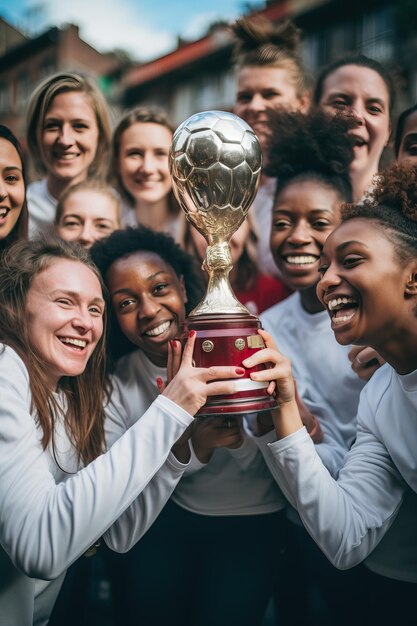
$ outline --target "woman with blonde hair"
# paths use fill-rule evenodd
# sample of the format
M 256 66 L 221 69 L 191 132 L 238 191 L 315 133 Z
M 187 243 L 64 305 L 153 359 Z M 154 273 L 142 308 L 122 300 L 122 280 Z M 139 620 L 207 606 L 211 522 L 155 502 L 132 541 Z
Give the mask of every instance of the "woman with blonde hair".
M 184 236 L 185 218 L 173 194 L 168 159 L 174 129 L 164 112 L 155 109 L 137 108 L 127 113 L 119 122 L 113 134 L 112 149 L 112 168 L 116 181 L 116 186 L 124 201 L 122 208 L 122 226 L 142 225 L 154 230 L 168 233 L 182 246 Z
M 92 78 L 69 72 L 60 72 L 42 81 L 34 91 L 29 102 L 27 113 L 27 144 L 34 167 L 42 179 L 32 183 L 28 186 L 29 230 L 31 236 L 38 231 L 45 232 L 51 229 L 54 220 L 56 206 L 59 196 L 72 185 L 92 177 L 104 178 L 107 173 L 111 133 L 109 115 L 105 100 Z

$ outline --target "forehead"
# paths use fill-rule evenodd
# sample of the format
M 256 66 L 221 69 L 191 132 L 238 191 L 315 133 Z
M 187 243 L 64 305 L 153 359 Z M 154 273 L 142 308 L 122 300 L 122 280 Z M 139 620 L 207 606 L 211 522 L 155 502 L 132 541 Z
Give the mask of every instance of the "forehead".
M 172 133 L 170 129 L 161 124 L 150 122 L 136 122 L 122 132 L 121 141 L 121 145 L 128 145 L 132 144 L 144 146 L 147 145 L 151 146 L 166 145 L 170 145 L 172 138 Z
M 323 84 L 323 91 L 322 98 L 332 92 L 340 91 L 342 92 L 360 94 L 367 98 L 378 98 L 389 101 L 389 94 L 387 85 L 381 76 L 373 69 L 356 65 L 347 65 L 336 69 L 327 76 Z
M 30 291 L 35 290 L 46 294 L 56 290 L 71 291 L 87 297 L 96 298 L 102 298 L 102 289 L 98 278 L 91 269 L 81 262 L 67 259 L 54 259 L 52 263 L 47 268 L 40 272 L 34 277 Z
M 95 190 L 86 189 L 72 192 L 65 201 L 63 206 L 62 215 L 70 213 L 73 214 L 84 214 L 92 217 L 101 214 L 104 216 L 110 215 L 113 217 L 117 216 L 117 208 L 118 210 L 117 200 L 106 193 Z
M 17 167 L 21 170 L 22 164 L 19 155 L 16 149 L 9 141 L 4 138 L 0 138 L 0 160 L 3 166 L 10 166 Z
M 284 85 L 285 86 L 293 85 L 289 71 L 285 68 L 281 67 L 261 66 L 246 66 L 239 70 L 237 77 L 237 84 L 239 90 L 246 88 L 259 89 L 257 90 L 279 88 Z
M 125 275 L 129 274 L 129 276 L 147 279 L 157 273 L 162 272 L 169 273 L 176 277 L 175 269 L 159 255 L 155 252 L 147 251 L 138 251 L 123 257 L 122 257 L 113 262 L 109 269 L 108 273 L 113 279 L 117 276 Z
M 301 209 L 306 212 L 319 209 L 339 212 L 341 200 L 336 190 L 322 182 L 313 179 L 309 180 L 308 179 L 291 182 L 286 185 L 278 192 L 275 203 L 276 211 L 285 204 L 285 209 L 291 211 L 291 209 L 297 207 L 297 211 Z
M 95 118 L 96 116 L 91 97 L 87 94 L 81 91 L 68 91 L 59 93 L 53 97 L 46 112 L 46 116 L 59 115 L 63 115 L 70 116 L 75 118 L 80 117 L 84 117 Z
M 346 242 L 353 241 L 364 245 L 374 253 L 378 254 L 378 251 L 384 250 L 384 259 L 389 255 L 389 249 L 393 249 L 393 245 L 386 235 L 384 229 L 375 220 L 366 218 L 356 217 L 341 223 L 331 234 L 326 241 L 323 252 L 326 256 L 334 256 L 338 247 Z

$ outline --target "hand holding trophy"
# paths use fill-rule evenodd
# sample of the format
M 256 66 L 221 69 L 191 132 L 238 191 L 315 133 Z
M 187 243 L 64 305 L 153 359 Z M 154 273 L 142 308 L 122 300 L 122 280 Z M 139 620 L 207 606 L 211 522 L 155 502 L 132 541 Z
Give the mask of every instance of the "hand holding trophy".
M 196 330 L 194 358 L 195 366 L 227 365 L 242 366 L 242 361 L 256 351 L 265 347 L 263 340 L 256 330 L 261 327 L 259 319 L 248 311 L 234 296 L 228 278 L 232 265 L 229 242 L 233 234 L 244 220 L 255 196 L 261 176 L 262 156 L 260 144 L 251 127 L 234 114 L 220 111 L 207 111 L 193 115 L 181 124 L 174 133 L 170 154 L 170 168 L 175 195 L 187 218 L 207 240 L 208 246 L 203 268 L 208 274 L 208 284 L 205 297 L 189 315 L 184 325 L 184 337 L 188 336 L 189 330 Z M 230 396 L 212 396 L 199 412 L 198 416 L 232 415 L 270 410 L 277 407 L 275 399 L 267 393 L 268 383 L 251 381 L 250 372 L 266 367 L 261 365 L 246 371 L 245 378 L 237 381 L 238 391 Z

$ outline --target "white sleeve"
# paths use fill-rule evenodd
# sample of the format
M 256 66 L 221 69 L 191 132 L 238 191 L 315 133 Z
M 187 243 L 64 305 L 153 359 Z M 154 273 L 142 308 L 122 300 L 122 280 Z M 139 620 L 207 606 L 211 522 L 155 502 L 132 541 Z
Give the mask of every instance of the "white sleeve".
M 345 463 L 339 474 L 338 481 L 334 480 L 324 466 L 309 435 L 304 427 L 286 438 L 268 445 L 272 463 L 268 464 L 283 492 L 298 512 L 309 533 L 334 565 L 341 569 L 352 567 L 365 559 L 383 537 L 397 515 L 405 490 L 405 484 L 382 442 L 358 420 L 358 431 L 356 441 L 345 457 Z M 359 415 L 370 411 L 366 398 L 362 393 L 359 410 Z
M 167 459 L 138 496 L 126 510 L 115 522 L 104 535 L 105 542 L 110 548 L 118 552 L 127 552 L 142 537 L 152 524 L 163 508 L 171 495 L 187 467 L 178 460 L 173 453 L 169 452 Z M 119 400 L 119 391 L 116 386 L 110 402 L 106 409 L 106 419 L 105 423 L 106 443 L 109 448 L 119 439 L 129 427 L 129 420 L 123 405 Z M 175 411 L 177 406 L 168 399 L 162 396 L 162 400 Z M 154 445 L 149 441 L 150 446 Z
M 165 462 L 172 446 L 194 418 L 165 398 L 158 398 L 138 422 L 131 428 L 104 454 L 64 482 L 56 484 L 48 464 L 47 456 L 41 446 L 33 417 L 29 410 L 28 375 L 22 361 L 12 352 L 13 356 L 3 355 L 0 372 L 0 542 L 16 567 L 32 578 L 55 579 L 106 531 L 139 495 Z

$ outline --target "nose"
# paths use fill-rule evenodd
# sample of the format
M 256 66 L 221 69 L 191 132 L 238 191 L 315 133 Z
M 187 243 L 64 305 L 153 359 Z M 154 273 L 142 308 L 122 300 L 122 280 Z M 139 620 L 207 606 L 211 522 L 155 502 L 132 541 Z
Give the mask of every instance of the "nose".
M 7 187 L 2 178 L 0 178 L 0 201 L 2 201 L 7 197 L 8 193 Z
M 151 319 L 155 317 L 158 312 L 160 308 L 160 302 L 150 294 L 146 294 L 142 296 L 142 298 L 138 312 L 138 316 L 141 320 L 141 318 Z
M 341 279 L 338 273 L 334 264 L 330 264 L 327 268 L 324 274 L 322 274 L 320 279 L 317 285 L 317 295 L 322 301 L 326 293 L 341 284 Z
M 72 145 L 75 141 L 74 136 L 74 132 L 71 125 L 69 124 L 63 124 L 60 130 L 59 134 L 58 139 L 60 143 L 68 146 Z
M 260 94 L 253 94 L 251 98 L 247 104 L 247 108 L 252 111 L 254 112 L 263 111 L 265 110 L 265 102 L 263 98 Z
M 74 327 L 80 335 L 84 335 L 90 330 L 92 330 L 94 325 L 93 320 L 89 311 L 86 306 L 80 306 L 78 309 L 77 314 L 73 321 L 73 325 Z
M 287 241 L 291 244 L 295 246 L 300 246 L 308 244 L 311 240 L 311 236 L 310 234 L 308 225 L 304 222 L 297 222 L 292 229 L 290 234 L 288 237 Z
M 156 160 L 154 155 L 150 152 L 146 151 L 143 156 L 143 157 L 140 168 L 143 172 L 147 173 L 151 173 L 155 171 L 156 169 Z
M 85 247 L 89 247 L 93 244 L 96 239 L 94 226 L 87 221 L 86 221 L 82 227 L 79 239 L 79 243 Z
M 362 126 L 364 124 L 365 118 L 365 110 L 362 104 L 358 103 L 356 103 L 351 107 L 350 111 L 353 118 L 358 125 L 358 126 Z

